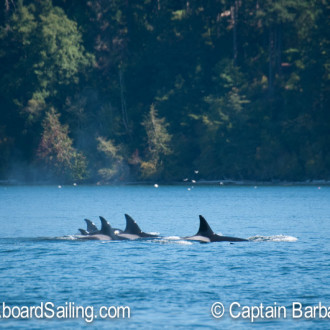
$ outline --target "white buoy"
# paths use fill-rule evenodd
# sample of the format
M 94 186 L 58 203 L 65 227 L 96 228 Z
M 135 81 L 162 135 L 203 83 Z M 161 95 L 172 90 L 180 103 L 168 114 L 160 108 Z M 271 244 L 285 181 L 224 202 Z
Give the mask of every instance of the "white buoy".
M 77 186 L 77 183 L 73 183 L 73 186 Z
M 60 185 L 58 185 L 58 188 L 61 189 L 63 187 Z
M 190 181 L 193 183 L 196 183 L 196 181 L 194 180 Z
M 196 175 L 197 174 L 200 172 L 197 170 L 194 171 Z
M 158 184 L 154 184 L 154 187 L 157 188 L 160 186 Z

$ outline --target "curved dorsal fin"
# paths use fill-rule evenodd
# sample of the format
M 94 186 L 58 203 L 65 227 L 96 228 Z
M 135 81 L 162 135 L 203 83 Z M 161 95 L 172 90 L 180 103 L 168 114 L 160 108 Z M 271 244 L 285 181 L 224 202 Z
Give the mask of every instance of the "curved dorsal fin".
M 85 235 L 89 235 L 88 231 L 87 231 L 83 229 L 79 228 L 78 230 L 79 230 L 81 234 L 87 236 Z
M 84 219 L 87 225 L 87 231 L 90 233 L 94 233 L 92 232 L 98 231 L 98 229 L 94 223 L 90 220 L 88 219 Z
M 131 234 L 133 234 L 138 235 L 142 233 L 142 231 L 135 221 L 135 220 L 130 217 L 129 215 L 125 214 L 126 222 L 126 227 L 124 233 Z
M 197 236 L 202 236 L 209 237 L 215 234 L 205 219 L 202 215 L 199 215 L 200 221 L 200 226 L 198 231 L 196 235 Z
M 112 229 L 110 225 L 104 217 L 100 216 L 99 217 L 101 221 L 102 226 L 101 227 L 100 234 L 106 235 L 112 237 L 113 237 Z

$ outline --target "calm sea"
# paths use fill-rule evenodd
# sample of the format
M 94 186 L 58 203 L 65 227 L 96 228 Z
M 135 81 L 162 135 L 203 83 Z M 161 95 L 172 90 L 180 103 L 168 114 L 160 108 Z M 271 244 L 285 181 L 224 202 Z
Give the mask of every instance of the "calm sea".
M 317 312 L 315 317 L 292 319 L 292 302 L 300 302 L 303 311 L 310 306 L 330 306 L 330 187 L 254 187 L 196 186 L 188 190 L 187 186 L 160 186 L 156 188 L 152 186 L 34 186 L 0 186 L 0 317 L 0 328 L 72 328 L 76 327 L 169 329 L 180 328 L 298 328 L 327 329 L 330 325 L 329 318 L 322 319 Z M 18 314 L 18 308 L 36 306 L 50 302 L 55 313 L 66 306 L 92 306 L 96 315 L 101 306 L 130 306 L 130 319 L 95 318 L 90 324 L 83 317 L 67 319 L 4 318 L 3 307 L 8 305 Z M 99 215 L 104 216 L 113 227 L 125 228 L 124 212 L 130 214 L 145 232 L 158 232 L 163 238 L 149 241 L 82 241 L 77 238 L 78 228 L 85 228 L 84 218 L 89 218 L 99 226 Z M 214 231 L 224 235 L 250 238 L 249 242 L 231 244 L 227 242 L 204 244 L 185 241 L 179 237 L 196 234 L 199 224 L 198 214 L 205 216 Z M 245 306 L 258 306 L 259 313 L 261 304 L 265 307 L 284 306 L 287 312 L 286 317 L 259 317 L 252 322 L 248 315 L 237 317 Z M 211 315 L 211 306 L 216 302 L 221 302 L 226 310 L 219 320 Z M 235 302 L 240 303 L 233 308 L 234 318 L 230 316 L 229 308 Z

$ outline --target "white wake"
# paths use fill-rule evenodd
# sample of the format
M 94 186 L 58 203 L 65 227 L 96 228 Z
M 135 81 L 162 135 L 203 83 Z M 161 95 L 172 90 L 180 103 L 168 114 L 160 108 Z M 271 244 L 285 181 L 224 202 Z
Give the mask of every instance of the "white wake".
M 281 235 L 265 236 L 259 235 L 254 236 L 247 239 L 250 241 L 264 241 L 283 242 L 295 242 L 299 239 L 293 236 Z

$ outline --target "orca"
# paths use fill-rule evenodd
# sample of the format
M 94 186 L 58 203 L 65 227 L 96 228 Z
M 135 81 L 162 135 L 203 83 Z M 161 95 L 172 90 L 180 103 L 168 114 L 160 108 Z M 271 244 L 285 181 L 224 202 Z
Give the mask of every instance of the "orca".
M 120 233 L 116 233 L 116 236 L 124 238 L 131 240 L 133 240 L 141 238 L 154 238 L 159 236 L 157 235 L 143 232 L 138 225 L 134 219 L 127 214 L 125 214 L 126 222 L 126 227 L 124 231 Z
M 81 235 L 87 236 L 88 235 L 100 233 L 100 232 L 96 226 L 92 221 L 88 219 L 84 219 L 87 225 L 87 230 L 81 229 L 82 228 L 77 229 L 80 231 Z
M 100 230 L 97 227 L 92 221 L 88 219 L 84 219 L 87 225 L 87 230 L 82 229 L 80 228 L 78 229 L 82 235 L 86 236 L 91 235 L 102 234 Z M 115 228 L 111 228 L 113 229 L 113 233 L 116 234 L 123 232 L 121 229 Z M 103 217 L 102 218 L 106 221 Z M 102 223 L 102 220 L 101 221 Z
M 92 221 L 88 219 L 84 219 L 87 225 L 87 232 L 90 234 L 94 233 L 99 232 L 98 228 L 97 227 Z
M 198 241 L 203 243 L 216 242 L 223 241 L 234 242 L 238 242 L 249 241 L 246 239 L 240 238 L 227 236 L 223 236 L 215 234 L 203 216 L 199 215 L 200 221 L 200 226 L 198 231 L 194 236 L 184 237 L 184 239 L 194 241 Z
M 111 226 L 104 217 L 100 216 L 101 225 L 101 229 L 94 233 L 88 233 L 88 234 L 81 237 L 81 239 L 90 240 L 122 240 L 126 238 L 118 238 L 114 232 L 113 228 Z
M 89 232 L 83 229 L 79 228 L 78 230 L 80 231 L 81 235 L 87 236 L 88 234 L 89 236 Z

